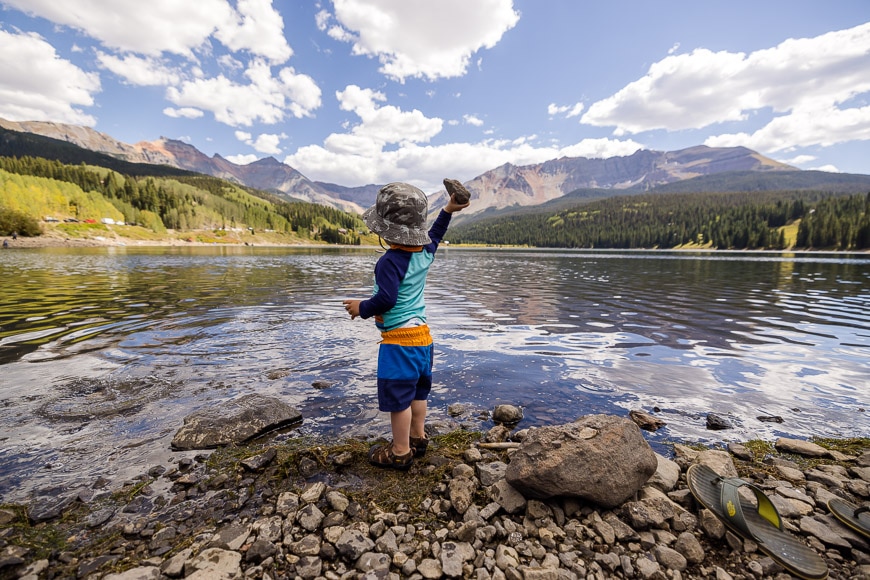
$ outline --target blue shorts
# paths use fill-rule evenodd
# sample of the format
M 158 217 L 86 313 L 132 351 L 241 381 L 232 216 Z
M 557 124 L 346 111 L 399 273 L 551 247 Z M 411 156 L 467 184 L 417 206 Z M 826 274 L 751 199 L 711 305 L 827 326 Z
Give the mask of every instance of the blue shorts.
M 413 400 L 426 400 L 431 390 L 434 348 L 428 325 L 422 325 L 417 327 L 396 329 L 382 333 L 382 340 L 379 350 L 377 378 L 379 410 L 385 412 L 395 412 L 402 411 L 409 408 Z

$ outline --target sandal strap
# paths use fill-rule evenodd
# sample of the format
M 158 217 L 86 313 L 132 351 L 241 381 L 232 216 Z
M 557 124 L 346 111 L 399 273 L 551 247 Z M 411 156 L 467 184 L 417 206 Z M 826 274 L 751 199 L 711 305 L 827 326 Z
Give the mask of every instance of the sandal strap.
M 377 445 L 372 451 L 370 455 L 370 458 L 378 463 L 385 464 L 403 464 L 413 457 L 413 449 L 406 454 L 401 456 L 395 454 L 392 449 L 392 443 Z
M 744 480 L 737 478 L 721 478 L 722 487 L 720 498 L 722 510 L 730 522 L 748 537 L 757 540 L 756 536 L 749 527 L 746 521 L 738 492 L 740 487 L 748 487 L 756 497 L 758 504 L 756 510 L 758 514 L 777 528 L 782 530 L 782 521 L 775 506 L 760 488 Z

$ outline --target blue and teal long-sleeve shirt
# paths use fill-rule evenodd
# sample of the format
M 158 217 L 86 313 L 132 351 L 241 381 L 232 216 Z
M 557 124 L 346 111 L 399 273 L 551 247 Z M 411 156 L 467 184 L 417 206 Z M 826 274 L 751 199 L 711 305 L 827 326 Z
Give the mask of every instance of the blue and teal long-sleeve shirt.
M 431 242 L 417 249 L 391 248 L 379 259 L 375 266 L 375 280 L 372 298 L 360 302 L 359 309 L 361 318 L 366 319 L 374 316 L 378 327 L 382 332 L 401 327 L 414 318 L 426 322 L 424 294 L 426 278 L 438 247 L 445 235 L 452 215 L 442 210 L 428 232 Z

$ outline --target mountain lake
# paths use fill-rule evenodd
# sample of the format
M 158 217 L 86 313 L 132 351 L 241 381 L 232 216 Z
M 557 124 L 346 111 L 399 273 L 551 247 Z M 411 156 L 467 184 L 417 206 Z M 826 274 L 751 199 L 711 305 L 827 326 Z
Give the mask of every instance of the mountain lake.
M 587 414 L 605 413 L 626 416 L 631 409 L 645 410 L 666 422 L 664 429 L 643 433 L 659 451 L 672 441 L 714 443 L 755 439 L 870 436 L 870 254 L 808 253 L 479 249 L 443 246 L 430 273 L 427 291 L 428 314 L 436 344 L 435 383 L 430 400 L 430 421 L 452 421 L 480 431 L 493 426 L 485 413 L 501 402 L 522 406 L 525 416 L 518 428 L 565 423 Z M 389 436 L 388 415 L 377 412 L 375 376 L 379 336 L 371 320 L 349 320 L 340 301 L 369 296 L 378 252 L 375 248 L 129 247 L 14 249 L 0 252 L 0 426 L 0 502 L 17 502 L 46 490 L 90 485 L 100 476 L 113 480 L 136 477 L 152 467 L 195 452 L 171 452 L 169 442 L 190 412 L 251 393 L 277 397 L 301 411 L 304 423 L 279 437 L 307 436 L 328 438 Z M 707 430 L 705 418 L 712 412 L 732 423 L 730 430 Z M 459 403 L 469 411 L 452 419 L 447 406 Z

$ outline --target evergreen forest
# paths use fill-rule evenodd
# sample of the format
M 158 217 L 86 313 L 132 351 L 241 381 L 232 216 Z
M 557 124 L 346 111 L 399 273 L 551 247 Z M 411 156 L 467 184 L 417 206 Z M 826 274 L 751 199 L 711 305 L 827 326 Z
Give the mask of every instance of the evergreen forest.
M 855 251 L 870 250 L 870 193 L 865 193 L 863 176 L 794 171 L 770 173 L 748 172 L 712 175 L 662 186 L 646 193 L 630 192 L 613 197 L 611 190 L 578 190 L 542 206 L 496 212 L 490 217 L 479 215 L 450 227 L 451 243 L 564 248 L 632 248 L 799 249 Z M 40 236 L 47 217 L 61 222 L 100 222 L 108 218 L 114 222 L 140 226 L 153 233 L 211 231 L 216 239 L 230 231 L 273 232 L 296 240 L 355 245 L 374 242 L 360 216 L 322 205 L 288 200 L 215 177 L 169 167 L 127 162 L 55 139 L 0 129 L 0 235 Z
M 670 249 L 696 247 L 722 249 L 765 249 L 870 250 L 870 194 L 845 194 L 826 191 L 754 191 L 719 193 L 653 193 L 605 198 L 547 212 L 528 210 L 459 225 L 450 231 L 450 243 L 569 248 L 611 248 L 615 249 L 650 248 Z

